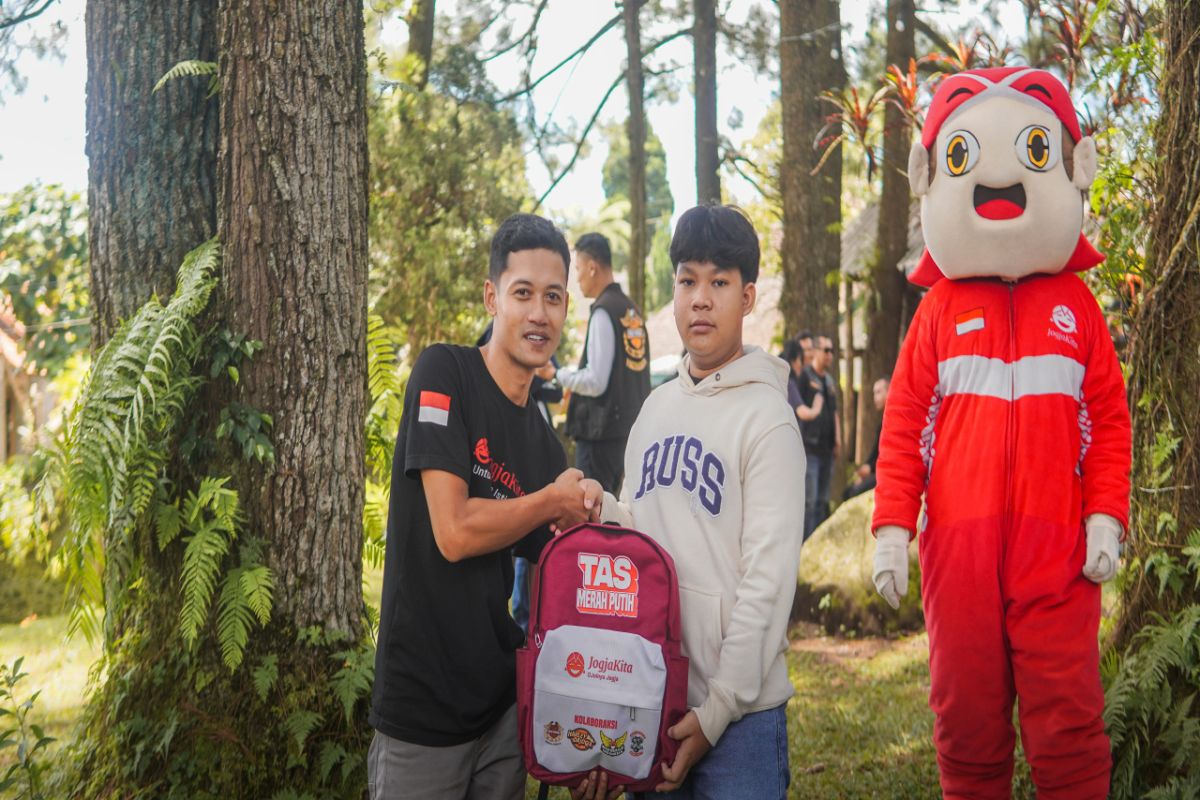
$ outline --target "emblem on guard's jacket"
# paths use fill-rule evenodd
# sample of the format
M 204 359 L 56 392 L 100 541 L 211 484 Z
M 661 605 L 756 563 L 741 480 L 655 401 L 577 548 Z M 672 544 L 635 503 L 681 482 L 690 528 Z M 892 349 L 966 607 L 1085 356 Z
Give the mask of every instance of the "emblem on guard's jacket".
M 611 757 L 619 756 L 624 753 L 626 738 L 628 734 L 624 733 L 619 737 L 612 739 L 605 735 L 604 731 L 600 731 L 601 751 L 603 754 Z
M 624 329 L 623 341 L 626 357 L 626 365 L 631 371 L 642 372 L 647 367 L 647 340 L 644 321 L 631 307 L 619 321 Z
M 596 741 L 590 732 L 585 728 L 580 727 L 570 730 L 566 735 L 576 749 L 582 751 L 586 751 L 595 747 Z

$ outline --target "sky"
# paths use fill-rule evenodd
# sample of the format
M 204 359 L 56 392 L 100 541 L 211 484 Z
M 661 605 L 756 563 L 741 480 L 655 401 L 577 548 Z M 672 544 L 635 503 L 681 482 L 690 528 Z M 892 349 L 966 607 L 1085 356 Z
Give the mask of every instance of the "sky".
M 28 54 L 19 65 L 29 84 L 20 96 L 6 90 L 0 101 L 0 193 L 11 192 L 31 182 L 57 183 L 82 192 L 86 190 L 87 160 L 84 152 L 86 60 L 84 29 L 84 0 L 59 0 L 41 17 L 29 24 L 44 29 L 58 19 L 68 27 L 64 59 L 37 59 Z M 556 118 L 577 120 L 581 128 L 621 67 L 625 51 L 622 28 L 618 24 L 571 66 L 562 70 L 538 88 L 534 102 L 542 115 L 553 109 Z M 694 154 L 694 107 L 689 90 L 691 75 L 690 40 L 684 37 L 661 49 L 656 55 L 683 63 L 677 81 L 681 89 L 677 101 L 648 105 L 647 115 L 667 154 L 667 174 L 678 212 L 690 206 L 695 197 Z M 758 74 L 723 49 L 718 54 L 718 118 L 722 134 L 737 144 L 752 136 L 778 90 L 777 82 Z M 573 51 L 616 12 L 612 0 L 571 0 L 550 3 L 541 24 L 535 75 Z M 547 198 L 546 209 L 556 216 L 594 213 L 605 203 L 599 175 L 608 150 L 596 137 L 589 153 Z M 880 7 L 880 0 L 842 0 L 843 42 L 856 41 L 865 31 L 872 6 Z M 489 75 L 501 88 L 518 86 L 520 62 L 515 58 L 492 61 Z M 962 2 L 961 10 L 937 15 L 943 26 L 952 29 L 972 23 L 978 2 Z M 624 121 L 628 101 L 622 87 L 611 96 L 599 123 Z M 534 191 L 540 195 L 551 181 L 538 159 L 531 154 L 527 172 Z M 1024 29 L 1020 3 L 1013 1 L 1004 5 L 1002 27 L 1015 33 Z M 719 5 L 729 22 L 743 21 L 752 0 L 725 0 Z M 735 201 L 748 202 L 756 196 L 751 186 L 737 179 L 726 184 Z M 402 46 L 406 35 L 402 24 L 385 31 L 385 43 Z M 736 131 L 728 124 L 735 115 L 743 119 Z M 453 7 L 453 0 L 441 0 L 438 11 Z

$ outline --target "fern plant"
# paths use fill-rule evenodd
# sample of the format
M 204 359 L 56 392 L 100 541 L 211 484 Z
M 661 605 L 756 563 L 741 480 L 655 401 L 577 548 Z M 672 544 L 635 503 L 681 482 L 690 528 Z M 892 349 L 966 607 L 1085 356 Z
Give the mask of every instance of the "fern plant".
M 1127 652 L 1109 651 L 1101 667 L 1106 686 L 1105 721 L 1113 750 L 1112 798 L 1156 798 L 1160 800 L 1200 797 L 1200 710 L 1196 702 L 1200 689 L 1200 605 L 1190 603 L 1169 617 L 1158 616 L 1135 636 Z M 1200 530 L 1192 531 L 1179 557 L 1164 555 L 1156 569 L 1159 575 L 1158 594 L 1180 591 L 1185 580 L 1200 588 Z M 1160 522 L 1173 525 L 1173 519 Z
M 174 65 L 158 80 L 153 88 L 152 92 L 156 92 L 169 82 L 178 78 L 208 75 L 210 78 L 207 97 L 211 97 L 218 93 L 220 88 L 217 63 L 203 60 L 183 60 Z
M 97 638 L 101 608 L 109 627 L 120 615 L 130 586 L 136 582 L 142 555 L 136 545 L 139 536 L 153 534 L 160 552 L 182 535 L 183 549 L 179 632 L 186 646 L 194 646 L 210 615 L 212 601 L 220 583 L 216 632 L 224 663 L 231 671 L 239 666 L 253 624 L 265 625 L 270 615 L 273 581 L 257 547 L 243 546 L 238 562 L 221 579 L 221 569 L 239 534 L 238 498 L 227 477 L 206 477 L 185 497 L 179 497 L 166 471 L 171 456 L 178 448 L 182 423 L 206 377 L 198 372 L 200 356 L 213 337 L 196 329 L 197 320 L 205 310 L 217 279 L 219 244 L 214 238 L 187 254 L 177 276 L 177 288 L 166 306 L 153 297 L 120 327 L 96 357 L 73 410 L 48 480 L 60 482 L 70 531 L 59 552 L 73 597 L 70 629 Z
M 98 619 L 106 597 L 116 602 L 127 580 L 134 557 L 130 539 L 136 522 L 145 515 L 162 485 L 162 473 L 178 423 L 202 381 L 192 373 L 202 342 L 193 323 L 207 305 L 215 280 L 220 248 L 213 239 L 188 254 L 179 272 L 176 291 L 166 306 L 153 297 L 118 329 L 96 357 L 69 418 L 62 446 L 48 478 L 61 480 L 66 514 L 71 521 L 70 531 L 59 554 L 67 561 L 71 588 L 78 599 L 71 614 L 71 628 L 96 639 Z
M 397 354 L 393 343 L 395 331 L 388 328 L 379 315 L 371 314 L 368 318 L 367 349 L 368 385 L 371 401 L 365 428 L 365 445 L 367 481 L 365 485 L 363 562 L 375 569 L 383 564 L 386 536 L 386 524 L 393 453 L 403 407 L 404 380 L 398 369 Z

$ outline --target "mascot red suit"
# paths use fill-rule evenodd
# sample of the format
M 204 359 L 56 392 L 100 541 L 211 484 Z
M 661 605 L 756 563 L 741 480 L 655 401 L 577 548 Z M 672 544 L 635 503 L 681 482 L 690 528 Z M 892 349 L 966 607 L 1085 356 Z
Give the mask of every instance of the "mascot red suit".
M 1106 323 L 1091 292 L 1076 274 L 1104 260 L 1081 234 L 1087 191 L 1096 173 L 1096 143 L 1082 134 L 1066 87 L 1046 70 L 997 67 L 965 72 L 944 79 L 935 93 L 921 140 L 909 156 L 909 180 L 920 205 L 927 250 L 910 280 L 929 287 L 902 345 L 885 413 L 877 471 L 875 585 L 894 607 L 908 585 L 907 545 L 918 532 L 923 600 L 929 639 L 934 737 L 943 792 L 946 798 L 1010 798 L 1014 748 L 1013 703 L 1017 701 L 1023 745 L 1040 798 L 1104 798 L 1109 791 L 1110 747 L 1104 728 L 1097 636 L 1100 611 L 1100 583 L 1113 577 L 1128 517 L 1131 432 L 1124 383 Z

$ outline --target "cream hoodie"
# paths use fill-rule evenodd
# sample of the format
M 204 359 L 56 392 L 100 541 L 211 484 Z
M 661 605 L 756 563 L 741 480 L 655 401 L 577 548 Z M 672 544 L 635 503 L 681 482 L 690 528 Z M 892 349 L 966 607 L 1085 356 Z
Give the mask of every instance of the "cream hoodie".
M 677 378 L 656 389 L 646 401 L 630 433 L 625 454 L 625 477 L 621 501 L 606 493 L 601 518 L 645 532 L 661 543 L 674 558 L 680 585 L 684 653 L 690 658 L 688 704 L 695 710 L 706 738 L 715 745 L 729 724 L 747 713 L 777 707 L 793 694 L 785 659 L 787 622 L 795 589 L 804 518 L 805 453 L 794 413 L 786 401 L 788 364 L 754 347 L 746 347 L 744 355 L 696 384 L 688 374 L 689 358 L 682 359 Z

